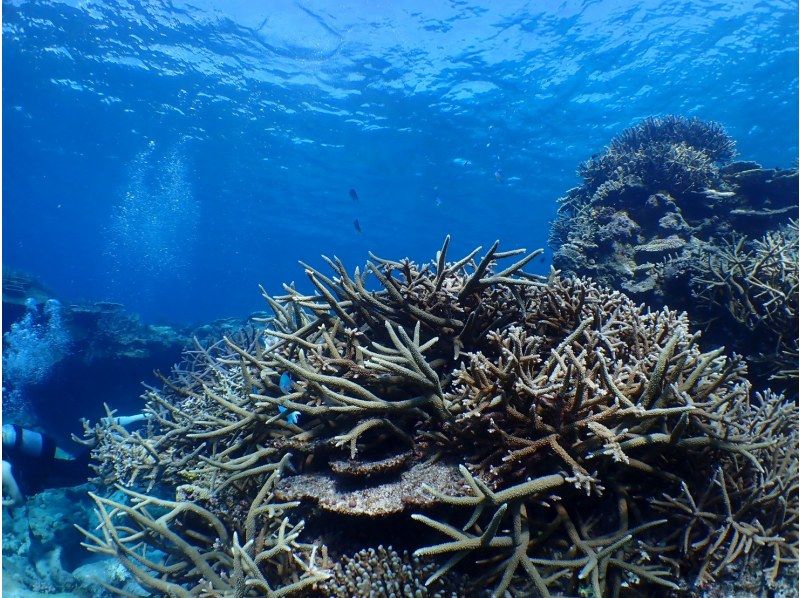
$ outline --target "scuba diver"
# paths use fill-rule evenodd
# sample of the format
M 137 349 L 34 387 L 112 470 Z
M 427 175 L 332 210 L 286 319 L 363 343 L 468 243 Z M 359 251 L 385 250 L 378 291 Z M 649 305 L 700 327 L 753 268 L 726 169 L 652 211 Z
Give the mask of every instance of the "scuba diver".
M 90 455 L 90 448 L 84 447 L 77 454 L 73 454 L 58 446 L 53 438 L 45 434 L 24 428 L 14 424 L 3 424 L 2 429 L 2 473 L 3 505 L 11 507 L 23 504 L 26 495 L 34 494 L 44 489 L 82 484 L 87 481 L 91 473 L 89 465 Z M 132 415 L 111 417 L 113 423 L 126 428 L 132 425 L 147 421 L 150 416 L 144 412 Z
M 5 506 L 16 506 L 24 502 L 24 496 L 38 492 L 45 488 L 81 484 L 89 478 L 89 450 L 84 450 L 75 455 L 58 446 L 50 436 L 12 424 L 4 424 L 2 428 L 3 492 Z

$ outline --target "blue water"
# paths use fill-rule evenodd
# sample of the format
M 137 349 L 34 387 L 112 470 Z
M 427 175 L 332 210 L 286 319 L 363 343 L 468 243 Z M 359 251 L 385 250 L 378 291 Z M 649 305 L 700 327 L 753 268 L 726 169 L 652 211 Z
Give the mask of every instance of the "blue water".
M 771 166 L 793 166 L 798 152 L 798 14 L 796 1 L 491 1 L 256 2 L 251 0 L 125 1 L 3 1 L 3 265 L 32 272 L 64 299 L 116 300 L 149 320 L 197 323 L 263 308 L 257 284 L 275 294 L 290 279 L 308 287 L 298 259 L 321 266 L 320 254 L 337 255 L 351 268 L 363 263 L 369 250 L 387 257 L 431 258 L 447 232 L 453 235 L 453 256 L 500 237 L 505 246 L 544 247 L 557 198 L 578 182 L 576 167 L 624 128 L 647 116 L 672 113 L 719 121 L 738 142 L 739 157 Z

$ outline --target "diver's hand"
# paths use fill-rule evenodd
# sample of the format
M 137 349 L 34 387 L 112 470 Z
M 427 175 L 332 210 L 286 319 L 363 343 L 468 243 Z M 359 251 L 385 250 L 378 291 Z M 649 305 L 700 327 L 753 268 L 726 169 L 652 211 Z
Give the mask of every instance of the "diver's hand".
M 11 508 L 24 504 L 24 497 L 13 474 L 11 462 L 3 460 L 2 465 L 2 489 L 3 495 L 2 504 Z

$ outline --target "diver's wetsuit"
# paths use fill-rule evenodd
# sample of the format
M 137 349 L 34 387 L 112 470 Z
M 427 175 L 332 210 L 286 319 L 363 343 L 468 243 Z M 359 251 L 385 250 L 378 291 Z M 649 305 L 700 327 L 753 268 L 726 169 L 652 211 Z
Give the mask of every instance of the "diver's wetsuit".
M 59 448 L 51 437 L 13 424 L 6 424 L 2 426 L 3 448 L 2 460 L 10 462 L 14 477 L 25 497 L 47 488 L 67 486 L 80 484 L 86 481 L 90 474 L 89 466 L 89 450 L 84 450 L 74 456 Z

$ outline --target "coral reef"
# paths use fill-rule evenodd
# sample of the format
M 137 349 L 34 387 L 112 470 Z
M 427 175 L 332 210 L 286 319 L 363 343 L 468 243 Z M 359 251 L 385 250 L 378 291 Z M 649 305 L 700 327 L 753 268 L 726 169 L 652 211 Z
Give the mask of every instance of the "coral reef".
M 787 380 L 789 386 L 796 385 L 798 377 L 798 281 L 798 228 L 796 220 L 757 239 L 739 237 L 716 244 L 708 244 L 701 259 L 694 260 L 692 283 L 701 308 L 696 312 L 698 317 L 707 317 L 717 337 L 729 337 L 733 339 L 732 348 L 740 352 L 752 354 L 753 367 L 765 370 L 773 380 Z M 720 330 L 732 332 L 720 334 Z
M 103 416 L 102 402 L 110 402 L 124 414 L 140 409 L 141 381 L 151 378 L 153 369 L 168 368 L 179 359 L 183 349 L 191 345 L 195 337 L 206 343 L 242 327 L 253 320 L 244 318 L 218 321 L 198 328 L 148 324 L 119 304 L 110 302 L 74 303 L 59 300 L 40 283 L 23 273 L 4 270 L 3 289 L 3 387 L 4 424 L 12 422 L 29 428 L 44 431 L 66 446 L 72 433 L 80 433 L 80 417 L 97 418 Z M 56 405 L 69 405 L 69 410 L 51 408 Z
M 72 488 L 48 489 L 30 498 L 22 508 L 3 511 L 3 596 L 64 596 L 85 598 L 107 596 L 101 582 L 112 583 L 131 592 L 141 594 L 142 590 L 118 561 L 109 559 L 97 560 L 80 548 L 82 536 L 75 528 L 74 523 L 88 528 L 96 523 L 91 520 L 91 503 L 86 494 L 87 487 L 85 485 Z
M 604 152 L 581 165 L 578 172 L 584 182 L 559 199 L 559 212 L 551 227 L 550 244 L 554 251 L 554 266 L 565 274 L 588 276 L 609 287 L 621 290 L 655 308 L 665 306 L 688 311 L 695 327 L 703 328 L 710 318 L 699 315 L 707 310 L 708 300 L 697 288 L 709 261 L 732 235 L 757 238 L 786 224 L 798 214 L 798 170 L 764 169 L 754 162 L 731 162 L 734 144 L 718 124 L 679 117 L 648 118 L 618 135 Z M 728 328 L 729 334 L 708 339 L 732 347 L 739 335 L 754 338 L 745 326 Z M 786 329 L 777 336 L 769 326 L 761 326 L 757 345 L 778 347 Z M 754 381 L 764 387 L 769 376 L 756 367 Z M 760 355 L 746 350 L 745 356 L 751 365 L 758 363 Z M 763 310 L 770 297 L 756 297 L 756 310 Z
M 364 549 L 351 556 L 344 557 L 332 567 L 329 579 L 319 584 L 317 588 L 323 595 L 333 598 L 351 598 L 355 596 L 410 596 L 428 596 L 432 598 L 460 597 L 467 595 L 462 581 L 454 577 L 441 577 L 428 586 L 425 582 L 435 571 L 435 566 L 430 563 L 424 563 L 417 557 L 412 556 L 405 552 L 401 554 L 390 548 L 379 547 Z
M 653 312 L 587 279 L 530 275 L 522 269 L 540 252 L 500 251 L 497 242 L 479 259 L 480 248 L 455 261 L 447 260 L 448 239 L 431 264 L 373 258 L 351 275 L 337 258 L 327 259 L 331 274 L 303 265 L 316 293 L 307 295 L 288 285 L 282 297 L 263 296 L 275 314 L 263 328 L 248 328 L 207 348 L 198 343 L 161 383 L 143 394 L 148 421 L 141 431 L 130 433 L 109 417 L 86 429 L 84 442 L 92 447 L 98 482 L 121 493 L 113 497 L 93 492 L 99 526 L 83 530 L 89 550 L 118 559 L 144 587 L 161 594 L 219 596 L 350 595 L 350 584 L 380 588 L 401 581 L 420 596 L 448 594 L 450 584 L 465 584 L 461 595 L 543 595 L 593 592 L 596 596 L 701 589 L 746 564 L 767 569 L 762 583 L 774 583 L 797 558 L 797 405 L 772 392 L 752 393 L 743 362 L 719 349 L 703 352 L 686 316 L 664 308 Z M 388 569 L 370 564 L 390 540 L 399 552 L 385 554 Z
M 624 131 L 614 139 L 603 154 L 593 157 L 580 166 L 578 173 L 585 181 L 587 196 L 591 197 L 603 188 L 601 194 L 610 192 L 609 183 L 622 182 L 627 185 L 644 184 L 669 193 L 682 193 L 690 189 L 700 189 L 710 187 L 719 181 L 718 164 L 729 162 L 735 155 L 733 140 L 729 138 L 719 124 L 672 116 L 660 118 L 647 118 L 639 124 Z

